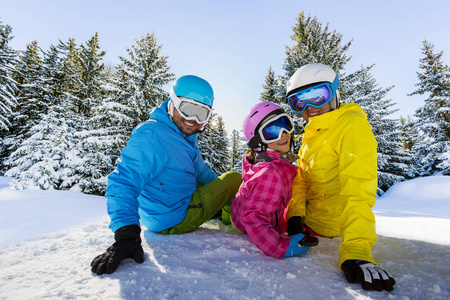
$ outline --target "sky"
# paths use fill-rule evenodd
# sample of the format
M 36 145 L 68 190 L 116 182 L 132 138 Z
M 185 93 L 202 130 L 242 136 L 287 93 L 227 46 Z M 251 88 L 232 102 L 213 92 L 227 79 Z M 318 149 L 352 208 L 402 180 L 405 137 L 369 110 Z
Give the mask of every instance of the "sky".
M 353 57 L 344 70 L 349 74 L 364 66 L 376 64 L 372 72 L 381 88 L 395 86 L 386 96 L 398 104 L 394 107 L 400 110 L 391 117 L 413 115 L 416 109 L 423 105 L 426 96 L 406 96 L 415 90 L 423 38 L 435 45 L 435 52 L 444 51 L 444 64 L 450 64 L 450 37 L 448 39 L 450 2 L 442 0 L 419 1 L 415 0 L 343 1 L 262 0 L 239 1 L 229 0 L 205 0 L 127 1 L 109 0 L 49 1 L 0 0 L 0 21 L 13 27 L 12 47 L 18 50 L 24 50 L 27 44 L 36 40 L 42 49 L 47 50 L 50 45 L 73 38 L 80 44 L 86 42 L 98 31 L 101 49 L 106 51 L 105 63 L 113 65 L 119 61 L 118 56 L 127 56 L 126 49 L 148 33 L 154 33 L 162 49 L 161 54 L 168 57 L 169 70 L 177 76 L 191 74 L 203 77 L 211 83 L 215 92 L 215 112 L 222 116 L 229 134 L 234 129 L 240 130 L 244 119 L 250 108 L 258 102 L 269 67 L 273 69 L 276 75 L 284 75 L 282 67 L 285 58 L 285 47 L 293 45 L 291 38 L 299 11 L 316 18 L 325 26 L 328 22 L 330 30 L 343 34 L 343 43 L 354 40 L 346 55 Z
M 277 299 L 421 299 L 446 300 L 450 298 L 450 190 L 450 176 L 436 176 L 419 178 L 396 184 L 378 199 L 373 209 L 375 215 L 378 241 L 372 248 L 375 261 L 396 279 L 393 293 L 365 291 L 357 284 L 348 284 L 338 266 L 340 238 L 319 238 L 319 244 L 302 256 L 280 259 L 265 256 L 244 234 L 233 233 L 219 221 L 211 220 L 192 233 L 170 236 L 153 233 L 142 227 L 141 237 L 145 260 L 141 265 L 129 259 L 122 261 L 114 274 L 98 276 L 91 273 L 90 262 L 114 242 L 107 215 L 105 198 L 73 191 L 41 190 L 16 190 L 7 187 L 12 178 L 0 177 L 0 283 L 0 299 L 10 300 L 63 299 L 218 299 L 224 300 Z

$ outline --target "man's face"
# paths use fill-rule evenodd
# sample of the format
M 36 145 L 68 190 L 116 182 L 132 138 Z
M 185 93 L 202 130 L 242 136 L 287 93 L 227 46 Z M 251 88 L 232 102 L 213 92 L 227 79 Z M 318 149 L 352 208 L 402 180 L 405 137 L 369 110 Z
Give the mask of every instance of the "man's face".
M 308 122 L 311 117 L 318 116 L 331 111 L 330 103 L 327 103 L 327 104 L 319 108 L 314 107 L 312 106 L 308 106 L 302 114 L 301 112 L 301 117 L 306 121 Z
M 202 127 L 202 124 L 198 124 L 195 120 L 187 120 L 181 116 L 181 114 L 176 110 L 178 109 L 174 108 L 173 113 L 173 121 L 178 128 L 181 132 L 187 135 L 191 135 L 200 132 Z

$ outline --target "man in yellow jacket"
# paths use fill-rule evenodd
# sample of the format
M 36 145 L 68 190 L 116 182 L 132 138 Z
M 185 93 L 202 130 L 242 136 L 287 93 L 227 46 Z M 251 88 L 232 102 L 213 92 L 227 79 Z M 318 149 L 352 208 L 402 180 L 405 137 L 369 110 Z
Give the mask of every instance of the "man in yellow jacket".
M 365 290 L 392 291 L 395 280 L 390 274 L 376 265 L 372 255 L 371 246 L 376 242 L 375 219 L 371 208 L 374 206 L 377 187 L 377 144 L 366 115 L 359 105 L 353 103 L 340 105 L 339 96 L 339 80 L 335 72 L 328 66 L 321 64 L 308 64 L 297 70 L 290 79 L 287 86 L 287 95 L 290 107 L 296 114 L 307 121 L 301 147 L 299 152 L 298 171 L 293 184 L 293 197 L 289 205 L 287 214 L 289 235 L 307 231 L 320 236 L 331 237 L 342 236 L 342 243 L 339 248 L 340 252 L 340 265 L 350 283 L 360 282 Z

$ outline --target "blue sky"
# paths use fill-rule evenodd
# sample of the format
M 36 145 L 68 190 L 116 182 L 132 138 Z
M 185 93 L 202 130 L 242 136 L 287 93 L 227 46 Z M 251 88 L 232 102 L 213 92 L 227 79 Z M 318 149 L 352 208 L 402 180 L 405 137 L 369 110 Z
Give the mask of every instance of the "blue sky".
M 0 0 L 0 19 L 13 27 L 13 48 L 23 50 L 30 41 L 37 40 L 42 49 L 47 50 L 50 44 L 57 44 L 59 39 L 75 38 L 78 44 L 85 42 L 98 32 L 102 50 L 106 50 L 105 63 L 117 63 L 119 55 L 126 56 L 126 49 L 148 32 L 153 32 L 162 48 L 162 55 L 169 56 L 168 62 L 172 72 L 177 76 L 192 74 L 203 77 L 211 83 L 215 92 L 215 111 L 224 118 L 229 134 L 234 129 L 241 129 L 242 122 L 251 106 L 257 103 L 267 71 L 271 65 L 277 75 L 283 74 L 282 65 L 285 58 L 285 46 L 292 46 L 291 34 L 298 13 L 303 10 L 306 15 L 316 16 L 324 26 L 329 22 L 329 28 L 342 34 L 344 43 L 353 39 L 352 45 L 347 53 L 352 59 L 347 65 L 347 73 L 351 73 L 363 65 L 376 64 L 372 71 L 381 87 L 395 86 L 387 96 L 395 101 L 399 110 L 393 117 L 412 115 L 427 96 L 408 96 L 415 88 L 423 38 L 434 44 L 436 52 L 444 51 L 444 62 L 449 65 L 450 41 L 449 35 L 450 25 L 450 2 L 442 0 L 415 1 L 329 1 L 253 0 L 229 1 L 215 0 L 183 1 L 179 0 L 153 1 L 112 1 L 100 0 L 56 1 L 42 0 L 38 1 Z

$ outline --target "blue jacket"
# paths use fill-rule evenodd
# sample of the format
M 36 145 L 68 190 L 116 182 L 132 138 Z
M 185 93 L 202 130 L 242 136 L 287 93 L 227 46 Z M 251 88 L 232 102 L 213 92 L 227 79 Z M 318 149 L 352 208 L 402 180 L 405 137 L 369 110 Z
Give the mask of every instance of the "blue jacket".
M 154 109 L 150 115 L 151 119 L 138 125 L 133 131 L 126 147 L 122 150 L 120 160 L 115 171 L 109 175 L 106 194 L 108 213 L 111 219 L 110 226 L 113 232 L 124 226 L 134 224 L 139 225 L 139 219 L 149 230 L 157 232 L 174 226 L 184 219 L 192 196 L 196 189 L 198 183 L 207 184 L 217 177 L 204 162 L 198 147 L 197 134 L 187 136 L 181 132 L 175 124 L 169 118 L 167 111 L 168 99 L 161 106 Z

